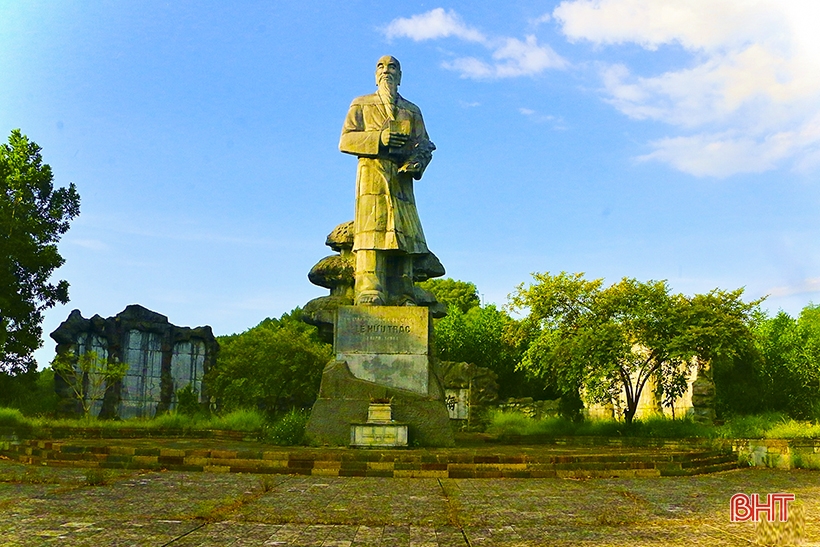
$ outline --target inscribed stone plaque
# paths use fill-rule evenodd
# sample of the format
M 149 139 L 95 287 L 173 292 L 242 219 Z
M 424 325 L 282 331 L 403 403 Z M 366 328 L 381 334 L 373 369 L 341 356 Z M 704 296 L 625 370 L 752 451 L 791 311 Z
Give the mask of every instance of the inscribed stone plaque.
M 334 347 L 337 354 L 361 353 L 366 354 L 405 354 L 428 355 L 428 329 L 429 313 L 427 308 L 421 307 L 369 306 L 341 306 L 338 311 L 335 333 L 335 342 Z
M 468 402 L 469 398 L 469 389 L 461 388 L 449 389 L 445 389 L 445 403 L 447 406 L 450 419 L 465 420 L 469 418 L 469 406 Z
M 412 391 L 424 395 L 429 393 L 428 333 L 429 311 L 424 307 L 343 306 L 338 309 L 336 322 L 334 347 L 337 360 L 346 362 L 351 373 L 357 378 L 383 385 Z

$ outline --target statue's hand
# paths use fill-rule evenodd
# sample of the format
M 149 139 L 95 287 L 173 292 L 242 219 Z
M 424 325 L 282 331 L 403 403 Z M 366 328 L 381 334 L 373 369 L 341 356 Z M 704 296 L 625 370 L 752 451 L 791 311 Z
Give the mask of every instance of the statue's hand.
M 384 129 L 381 134 L 381 141 L 384 146 L 392 148 L 399 148 L 405 145 L 409 139 L 409 135 L 397 132 L 392 132 L 388 129 Z
M 408 162 L 401 166 L 398 170 L 399 173 L 407 173 L 418 179 L 421 172 L 421 164 L 418 162 Z

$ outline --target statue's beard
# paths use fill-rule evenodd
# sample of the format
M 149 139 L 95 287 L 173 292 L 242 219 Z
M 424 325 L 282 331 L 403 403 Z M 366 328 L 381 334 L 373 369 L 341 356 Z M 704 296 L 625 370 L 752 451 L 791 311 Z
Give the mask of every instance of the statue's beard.
M 378 87 L 380 96 L 387 100 L 391 103 L 395 103 L 398 96 L 398 86 L 392 78 L 386 77 L 382 77 L 379 81 Z

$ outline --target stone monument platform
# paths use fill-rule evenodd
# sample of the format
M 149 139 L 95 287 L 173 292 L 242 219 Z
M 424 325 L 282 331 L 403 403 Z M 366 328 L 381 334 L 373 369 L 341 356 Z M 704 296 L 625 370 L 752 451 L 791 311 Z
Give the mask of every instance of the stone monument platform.
M 323 373 L 319 396 L 312 410 L 306 433 L 311 444 L 341 446 L 351 444 L 351 424 L 366 422 L 369 404 L 375 400 L 391 400 L 393 419 L 408 426 L 409 443 L 428 446 L 453 446 L 454 440 L 444 399 L 444 394 L 430 352 L 430 311 L 423 307 L 371 306 L 340 306 L 336 312 L 334 324 L 334 347 L 335 357 L 326 367 Z

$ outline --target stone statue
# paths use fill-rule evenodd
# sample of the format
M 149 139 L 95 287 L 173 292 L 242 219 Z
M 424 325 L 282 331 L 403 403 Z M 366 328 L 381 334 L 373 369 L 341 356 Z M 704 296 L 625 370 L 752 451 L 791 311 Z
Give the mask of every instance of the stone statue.
M 355 278 L 354 301 L 356 305 L 416 305 L 413 264 L 429 253 L 417 211 L 413 191 L 413 180 L 419 180 L 431 159 L 435 147 L 428 137 L 419 108 L 398 94 L 401 72 L 399 61 L 390 55 L 378 59 L 375 73 L 378 92 L 354 99 L 345 120 L 339 146 L 341 151 L 358 157 L 353 250 L 355 257 Z
M 432 294 L 413 283 L 444 275 L 444 267 L 427 246 L 414 200 L 413 181 L 421 178 L 436 148 L 428 138 L 420 110 L 397 93 L 402 74 L 398 60 L 388 55 L 378 60 L 376 68 L 377 92 L 354 99 L 345 118 L 339 149 L 358 158 L 354 220 L 337 225 L 328 236 L 326 244 L 337 253 L 319 260 L 307 276 L 312 283 L 330 289 L 330 295 L 312 299 L 303 309 L 303 320 L 319 327 L 320 336 L 334 345 L 333 357 L 323 371 L 319 393 L 306 428 L 306 438 L 315 445 L 406 446 L 409 432 L 415 444 L 435 446 L 454 446 L 454 438 L 430 342 L 431 318 L 446 316 L 446 309 Z M 392 419 L 385 422 L 371 422 L 370 406 L 378 400 L 389 400 Z

